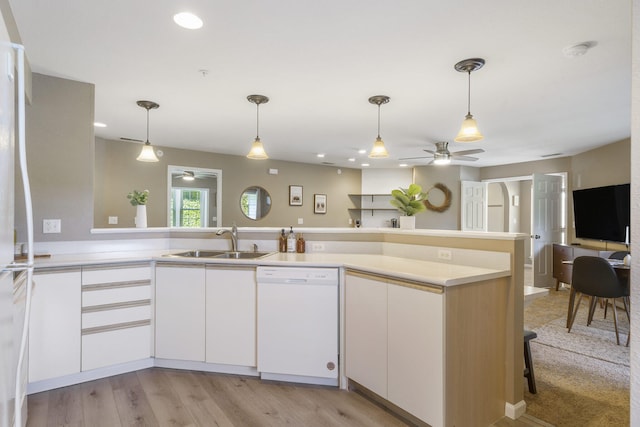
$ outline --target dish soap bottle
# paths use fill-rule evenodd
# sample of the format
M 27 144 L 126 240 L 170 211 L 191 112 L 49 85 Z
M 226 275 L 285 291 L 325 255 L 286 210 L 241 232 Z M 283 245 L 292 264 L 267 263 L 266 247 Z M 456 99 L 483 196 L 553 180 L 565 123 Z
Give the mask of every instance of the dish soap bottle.
M 285 228 L 281 229 L 281 234 L 279 237 L 279 252 L 287 252 L 287 237 L 285 234 Z
M 305 253 L 305 241 L 301 233 L 299 233 L 298 236 L 296 243 L 296 252 L 299 253 Z
M 296 251 L 296 240 L 295 235 L 292 229 L 292 227 L 290 227 L 290 231 L 287 237 L 287 252 L 291 253 L 295 253 Z

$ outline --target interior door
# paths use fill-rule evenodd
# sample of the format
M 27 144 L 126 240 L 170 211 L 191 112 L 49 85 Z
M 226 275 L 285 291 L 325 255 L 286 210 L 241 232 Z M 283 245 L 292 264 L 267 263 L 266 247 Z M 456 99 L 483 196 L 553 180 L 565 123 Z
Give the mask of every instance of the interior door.
M 552 286 L 554 281 L 552 276 L 553 264 L 552 248 L 554 243 L 561 242 L 561 211 L 562 177 L 553 175 L 533 174 L 532 200 L 532 232 L 533 284 L 540 287 Z
M 488 227 L 487 214 L 487 184 L 482 182 L 466 181 L 461 181 L 461 229 L 464 231 L 487 231 Z

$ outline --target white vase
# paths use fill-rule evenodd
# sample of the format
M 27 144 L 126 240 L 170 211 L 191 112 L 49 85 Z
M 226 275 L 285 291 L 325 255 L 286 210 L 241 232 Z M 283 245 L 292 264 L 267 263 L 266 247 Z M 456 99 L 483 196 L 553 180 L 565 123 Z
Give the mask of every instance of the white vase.
M 146 228 L 147 226 L 147 216 L 146 205 L 137 205 L 137 209 L 136 213 L 135 222 L 136 228 Z
M 399 219 L 400 225 L 400 229 L 404 229 L 411 230 L 415 229 L 415 216 L 400 216 Z

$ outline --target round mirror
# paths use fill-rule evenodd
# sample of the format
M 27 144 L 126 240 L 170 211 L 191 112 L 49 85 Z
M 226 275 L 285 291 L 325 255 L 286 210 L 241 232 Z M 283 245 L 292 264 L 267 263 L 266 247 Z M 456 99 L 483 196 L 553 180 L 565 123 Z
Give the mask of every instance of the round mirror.
M 271 197 L 267 190 L 258 186 L 253 186 L 244 190 L 240 199 L 240 207 L 243 214 L 248 218 L 254 220 L 258 220 L 264 218 L 269 212 L 271 208 Z

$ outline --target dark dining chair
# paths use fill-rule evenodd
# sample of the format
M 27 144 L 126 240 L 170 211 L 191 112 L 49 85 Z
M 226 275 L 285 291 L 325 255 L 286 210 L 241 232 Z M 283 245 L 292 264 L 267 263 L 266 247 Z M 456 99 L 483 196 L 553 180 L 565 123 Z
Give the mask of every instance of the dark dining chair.
M 630 254 L 630 252 L 628 251 L 615 251 L 617 252 L 613 252 L 609 257 L 609 259 L 622 260 L 624 259 L 626 255 Z
M 627 301 L 629 294 L 629 287 L 619 279 L 614 269 L 606 259 L 592 256 L 582 256 L 574 259 L 573 264 L 572 281 L 571 285 L 575 292 L 580 294 L 568 326 L 568 332 L 571 332 L 572 327 L 583 296 L 591 297 L 592 299 L 589 309 L 589 323 L 593 314 L 592 311 L 595 307 L 596 298 L 613 299 L 612 305 L 617 344 L 620 344 L 618 328 L 618 323 L 616 306 L 615 301 L 618 297 L 622 299 L 627 316 L 629 316 Z M 626 341 L 628 346 L 629 340 Z

